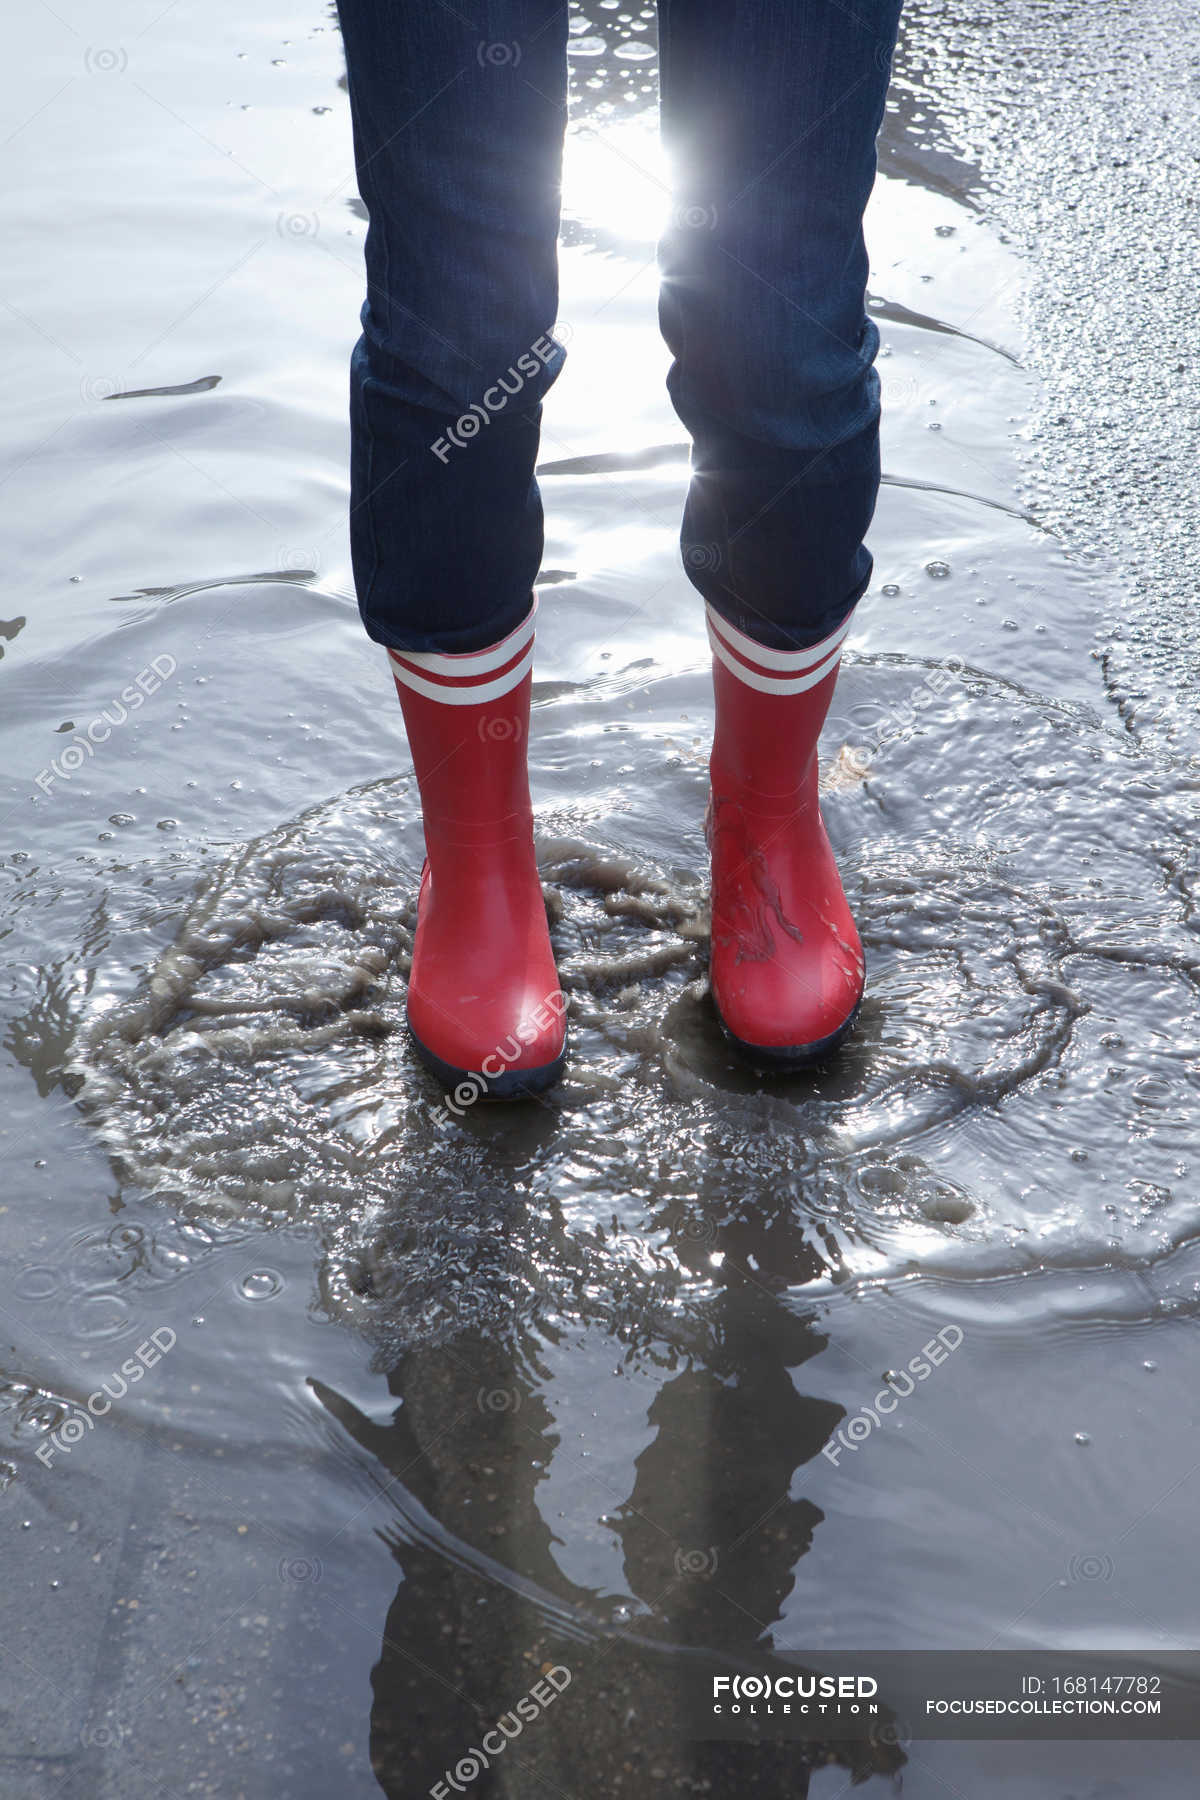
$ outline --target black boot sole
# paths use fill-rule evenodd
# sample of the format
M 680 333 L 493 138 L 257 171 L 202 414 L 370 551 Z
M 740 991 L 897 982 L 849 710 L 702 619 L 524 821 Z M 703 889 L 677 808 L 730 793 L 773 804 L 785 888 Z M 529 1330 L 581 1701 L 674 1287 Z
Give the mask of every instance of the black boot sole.
M 528 1069 L 507 1071 L 499 1076 L 488 1077 L 480 1072 L 460 1069 L 446 1062 L 429 1049 L 407 1021 L 408 1035 L 418 1059 L 447 1091 L 447 1103 L 451 1104 L 458 1089 L 465 1086 L 478 1090 L 453 1109 L 461 1112 L 476 1101 L 512 1101 L 535 1096 L 554 1086 L 562 1076 L 567 1054 L 566 1035 L 561 1053 L 551 1062 Z
M 827 1060 L 853 1031 L 860 1013 L 862 1003 L 861 996 L 850 1014 L 835 1031 L 820 1039 L 807 1044 L 792 1046 L 762 1046 L 746 1042 L 733 1033 L 726 1024 L 714 999 L 714 1009 L 725 1036 L 749 1064 L 764 1073 L 783 1074 L 807 1070 Z

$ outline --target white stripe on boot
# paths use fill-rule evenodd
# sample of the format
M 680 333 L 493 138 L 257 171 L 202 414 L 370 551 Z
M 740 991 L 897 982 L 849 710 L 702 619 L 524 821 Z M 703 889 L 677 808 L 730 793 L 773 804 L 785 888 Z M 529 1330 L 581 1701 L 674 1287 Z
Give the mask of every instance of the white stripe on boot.
M 817 644 L 795 652 L 778 651 L 758 643 L 731 625 L 710 604 L 705 606 L 708 635 L 714 654 L 723 665 L 749 687 L 764 693 L 783 696 L 801 693 L 818 684 L 835 668 L 840 657 L 842 643 L 849 631 L 853 614 L 834 632 Z
M 388 649 L 390 668 L 397 682 L 425 697 L 451 705 L 474 705 L 497 699 L 516 687 L 532 667 L 537 596 L 527 616 L 505 639 L 480 651 L 455 654 Z M 497 669 L 502 672 L 488 680 Z

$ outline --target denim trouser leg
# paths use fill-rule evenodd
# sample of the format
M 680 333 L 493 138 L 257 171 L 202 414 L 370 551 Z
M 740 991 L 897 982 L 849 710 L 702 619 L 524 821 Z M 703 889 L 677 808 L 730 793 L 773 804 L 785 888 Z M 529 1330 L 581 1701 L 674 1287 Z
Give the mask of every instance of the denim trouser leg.
M 455 8 L 425 0 L 338 0 L 346 53 L 359 190 L 370 214 L 366 248 L 368 290 L 351 367 L 351 549 L 359 606 L 369 636 L 392 647 L 450 653 L 478 649 L 505 635 L 526 615 L 543 548 L 542 510 L 534 475 L 542 399 L 564 358 L 549 336 L 557 311 L 557 244 L 566 81 L 566 0 L 470 0 Z
M 693 439 L 693 473 L 681 532 L 685 567 L 696 588 L 735 626 L 776 649 L 806 647 L 836 628 L 868 585 L 872 562 L 863 544 L 879 488 L 877 330 L 865 313 L 867 261 L 860 223 L 875 175 L 875 136 L 881 122 L 901 0 L 659 0 L 664 137 L 675 164 L 675 211 L 661 247 L 660 324 L 674 359 L 668 383 L 673 403 Z
M 662 243 L 661 325 L 674 358 L 669 393 L 695 445 L 683 530 L 684 564 L 697 589 L 739 629 L 778 648 L 805 646 L 832 631 L 866 587 L 872 565 L 863 544 L 878 486 L 877 330 L 865 315 L 866 259 L 860 222 L 872 181 L 899 0 L 659 0 L 664 134 L 678 161 L 674 219 Z M 351 540 L 359 604 L 370 636 L 407 650 L 469 651 L 498 640 L 524 616 L 542 553 L 542 511 L 534 475 L 542 399 L 563 360 L 549 336 L 557 308 L 556 246 L 565 90 L 566 0 L 471 0 L 458 7 L 416 0 L 338 0 L 348 64 L 359 186 L 370 215 L 363 331 L 352 360 Z

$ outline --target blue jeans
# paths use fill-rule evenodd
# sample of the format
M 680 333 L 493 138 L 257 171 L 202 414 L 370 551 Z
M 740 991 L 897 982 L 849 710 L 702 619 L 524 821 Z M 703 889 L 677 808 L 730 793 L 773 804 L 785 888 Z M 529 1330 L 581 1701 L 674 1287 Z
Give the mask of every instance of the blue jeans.
M 691 583 L 732 625 L 776 649 L 805 647 L 835 630 L 868 585 L 872 563 L 863 542 L 879 488 L 877 330 L 864 311 L 867 267 L 861 220 L 870 189 L 901 0 L 659 0 L 662 131 L 678 173 L 671 225 L 661 244 L 660 326 L 673 357 L 667 389 L 694 448 L 680 544 Z M 557 309 L 556 248 L 566 92 L 567 0 L 340 0 L 360 192 L 368 210 L 366 301 L 351 367 L 351 544 L 358 601 L 369 636 L 396 649 L 451 652 L 477 650 L 507 634 L 527 612 L 543 549 L 543 514 L 535 473 L 542 403 L 565 357 L 551 335 Z

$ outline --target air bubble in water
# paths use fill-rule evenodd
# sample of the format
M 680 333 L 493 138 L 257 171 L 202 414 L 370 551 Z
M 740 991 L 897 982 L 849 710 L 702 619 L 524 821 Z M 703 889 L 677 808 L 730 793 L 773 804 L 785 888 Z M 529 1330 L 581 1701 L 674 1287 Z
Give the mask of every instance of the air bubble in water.
M 264 1268 L 246 1272 L 238 1281 L 237 1288 L 242 1297 L 252 1301 L 258 1301 L 272 1298 L 282 1291 L 284 1284 L 282 1276 L 276 1271 Z

